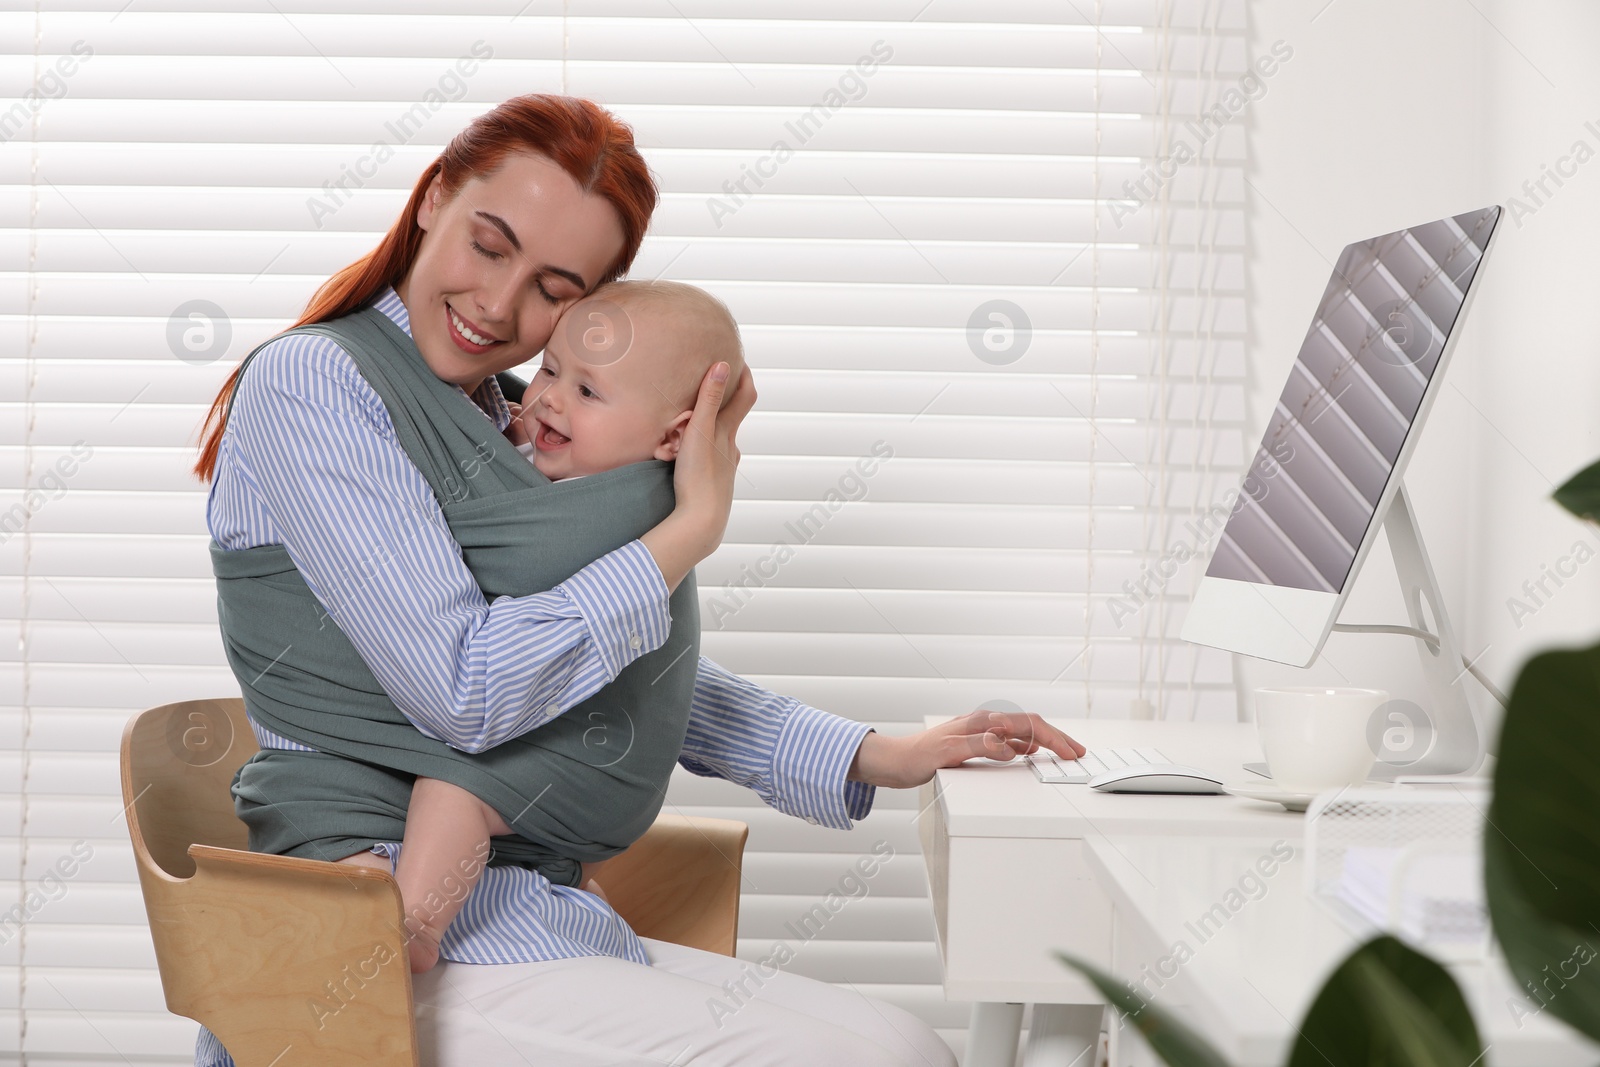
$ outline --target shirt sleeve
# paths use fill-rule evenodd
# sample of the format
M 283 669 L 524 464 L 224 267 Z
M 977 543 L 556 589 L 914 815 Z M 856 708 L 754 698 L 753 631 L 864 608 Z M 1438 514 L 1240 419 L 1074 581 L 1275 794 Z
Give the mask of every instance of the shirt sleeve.
M 262 503 L 293 562 L 323 607 L 353 644 L 384 689 L 420 732 L 465 752 L 480 752 L 537 727 L 596 692 L 636 658 L 664 644 L 670 624 L 666 584 L 648 550 L 637 540 L 601 558 L 550 591 L 487 602 L 464 562 L 430 487 L 400 445 L 385 406 L 341 347 L 331 340 L 297 335 L 272 342 L 257 353 L 241 377 L 222 443 L 222 458 Z
M 702 657 L 699 664 L 690 722 L 679 764 L 696 775 L 722 778 L 754 790 L 773 809 L 836 829 L 848 829 L 871 811 L 876 786 L 845 778 L 863 737 L 874 730 L 864 724 L 805 705 L 796 699 L 777 695 Z

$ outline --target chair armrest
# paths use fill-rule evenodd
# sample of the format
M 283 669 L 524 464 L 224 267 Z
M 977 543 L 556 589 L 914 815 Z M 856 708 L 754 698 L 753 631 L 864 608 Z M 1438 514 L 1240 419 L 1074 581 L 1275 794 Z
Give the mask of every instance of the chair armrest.
M 735 820 L 662 814 L 640 839 L 618 856 L 590 868 L 614 908 L 639 935 L 731 956 L 736 950 L 743 853 L 749 831 L 746 823 Z
M 153 864 L 140 864 L 140 875 L 168 1007 L 209 1027 L 242 1067 L 268 1067 L 292 1045 L 294 1052 L 280 1063 L 356 1063 L 411 1067 L 417 1063 L 411 979 L 397 884 L 388 872 L 367 867 L 264 854 L 193 844 L 187 850 L 197 869 L 191 878 L 175 879 Z

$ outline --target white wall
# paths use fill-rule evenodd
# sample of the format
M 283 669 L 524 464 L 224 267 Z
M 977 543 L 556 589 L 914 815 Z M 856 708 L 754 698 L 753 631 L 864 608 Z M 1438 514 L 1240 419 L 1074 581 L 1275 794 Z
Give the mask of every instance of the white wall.
M 1473 565 L 1467 632 L 1474 649 L 1489 646 L 1485 664 L 1508 685 L 1518 665 L 1538 648 L 1594 641 L 1600 628 L 1600 559 L 1588 561 L 1560 588 L 1547 581 L 1551 596 L 1518 626 L 1506 602 L 1513 597 L 1536 606 L 1521 590 L 1582 540 L 1600 549 L 1600 531 L 1580 523 L 1549 500 L 1550 490 L 1600 455 L 1600 271 L 1593 252 L 1600 233 L 1600 158 L 1588 159 L 1560 188 L 1548 181 L 1540 205 L 1521 186 L 1571 153 L 1578 139 L 1600 156 L 1600 72 L 1593 62 L 1593 44 L 1600 39 L 1600 9 L 1582 0 L 1546 0 L 1534 4 L 1500 0 L 1483 9 L 1498 30 L 1487 39 L 1489 85 L 1485 114 L 1494 149 L 1486 161 L 1490 193 L 1505 203 L 1515 196 L 1535 212 L 1513 220 L 1496 254 L 1495 274 L 1476 328 L 1480 354 L 1458 381 L 1483 405 L 1489 424 L 1474 440 L 1468 549 Z
M 1281 37 L 1295 52 L 1250 111 L 1250 308 L 1251 438 L 1259 437 L 1339 249 L 1354 240 L 1520 195 L 1520 185 L 1583 140 L 1599 153 L 1600 107 L 1600 76 L 1587 51 L 1600 36 L 1600 11 L 1579 0 L 1530 4 L 1427 0 L 1400 5 L 1373 0 L 1252 6 L 1251 54 L 1259 54 Z M 1446 382 L 1406 478 L 1452 619 L 1467 650 L 1504 689 L 1533 648 L 1586 639 L 1600 627 L 1600 561 L 1585 566 L 1518 627 L 1505 602 L 1583 538 L 1600 547 L 1600 536 L 1549 502 L 1550 489 L 1600 454 L 1600 361 L 1594 329 L 1600 273 L 1588 251 L 1600 229 L 1600 165 L 1589 162 L 1533 215 L 1506 219 Z M 1241 693 L 1261 684 L 1361 683 L 1423 703 L 1413 643 L 1403 638 L 1335 634 L 1318 663 L 1305 671 L 1239 659 Z M 1358 581 L 1342 621 L 1404 622 L 1386 544 L 1379 540 Z
M 1462 0 L 1431 0 L 1397 6 L 1372 0 L 1337 0 L 1318 15 L 1319 4 L 1256 3 L 1252 9 L 1252 55 L 1283 39 L 1295 50 L 1250 112 L 1251 185 L 1247 210 L 1252 246 L 1249 270 L 1251 439 L 1259 439 L 1339 252 L 1349 242 L 1491 203 L 1484 175 L 1483 25 Z M 1459 393 L 1448 389 L 1437 403 L 1406 480 L 1453 620 L 1466 611 L 1468 559 L 1463 531 L 1470 511 L 1457 458 L 1472 448 L 1475 415 Z M 1404 638 L 1334 634 L 1318 662 L 1305 671 L 1239 658 L 1241 693 L 1261 684 L 1344 684 L 1374 686 L 1422 703 L 1422 680 L 1411 641 Z M 1341 619 L 1345 621 L 1405 622 L 1386 543 L 1380 539 L 1368 559 Z M 1486 350 L 1482 330 L 1466 334 L 1453 357 L 1452 380 L 1464 385 Z

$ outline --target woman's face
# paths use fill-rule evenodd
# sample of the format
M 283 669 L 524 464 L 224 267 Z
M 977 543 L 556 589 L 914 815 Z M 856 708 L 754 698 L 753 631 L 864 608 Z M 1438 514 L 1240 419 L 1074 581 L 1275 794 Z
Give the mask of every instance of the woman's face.
M 473 391 L 483 378 L 537 358 L 562 312 L 596 286 L 623 249 L 624 235 L 616 211 L 606 199 L 583 192 L 567 173 L 547 158 L 523 152 L 510 154 L 493 174 L 466 182 L 454 198 L 444 201 L 437 176 L 416 216 L 424 235 L 413 265 L 396 288 L 408 311 L 413 338 L 430 369 L 440 378 Z

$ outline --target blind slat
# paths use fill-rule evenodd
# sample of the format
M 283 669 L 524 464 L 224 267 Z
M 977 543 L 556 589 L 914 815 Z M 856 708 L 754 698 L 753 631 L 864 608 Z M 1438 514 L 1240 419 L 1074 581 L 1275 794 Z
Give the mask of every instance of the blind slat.
M 767 19 L 777 28 L 792 20 L 867 21 L 901 23 L 910 20 L 933 22 L 1093 25 L 1093 19 L 1076 4 L 1063 5 L 1057 0 L 994 0 L 979 6 L 960 0 L 882 0 L 865 9 L 857 0 L 767 0 L 756 6 L 745 0 L 675 0 L 673 13 L 691 19 Z M 204 13 L 263 13 L 438 16 L 441 10 L 437 0 L 165 0 L 164 10 Z M 560 15 L 571 7 L 562 0 L 462 0 L 449 6 L 450 15 L 544 18 Z M 1175 21 L 1191 24 L 1201 12 L 1219 31 L 1245 29 L 1244 0 L 1211 0 L 1203 6 L 1193 0 L 1181 0 L 1171 7 Z M 1102 0 L 1097 7 L 1105 24 L 1158 26 L 1170 0 Z M 656 0 L 586 0 L 582 11 L 589 17 L 660 17 L 663 11 Z M 90 0 L 75 4 L 76 11 L 110 14 L 123 10 L 122 0 Z
M 491 36 L 499 59 L 597 59 L 659 62 L 664 58 L 752 66 L 796 61 L 848 66 L 872 54 L 901 66 L 1077 68 L 1137 77 L 1158 67 L 1164 43 L 1175 67 L 1241 72 L 1249 62 L 1242 34 L 1184 33 L 1178 20 L 1165 43 L 1141 27 L 1101 22 L 1098 27 L 1039 23 L 855 22 L 806 19 L 774 24 L 768 20 L 723 18 L 703 27 L 686 18 L 572 17 L 521 17 L 508 29 L 475 16 L 383 17 L 309 12 L 290 20 L 275 11 L 225 14 L 139 11 L 136 7 L 114 19 L 63 11 L 43 12 L 39 52 L 51 56 L 69 53 L 75 41 L 92 35 L 100 52 L 203 58 L 216 55 L 329 56 L 321 71 L 329 86 L 345 78 L 338 64 L 362 57 L 408 56 L 418 64 L 455 59 L 476 40 Z M 4 39 L 33 42 L 32 13 L 0 14 L 0 28 L 27 33 Z M 877 40 L 885 40 L 887 54 L 870 52 Z

